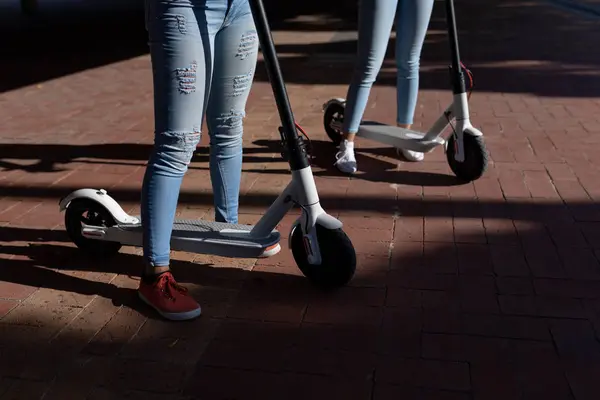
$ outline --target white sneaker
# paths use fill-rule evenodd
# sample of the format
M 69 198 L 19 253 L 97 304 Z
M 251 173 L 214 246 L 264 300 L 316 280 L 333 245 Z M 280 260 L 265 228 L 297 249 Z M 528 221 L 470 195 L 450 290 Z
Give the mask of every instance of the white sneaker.
M 407 160 L 415 162 L 422 161 L 424 160 L 424 153 L 414 151 L 410 150 L 401 149 L 399 150 L 402 154 Z
M 340 145 L 340 151 L 336 155 L 336 161 L 334 164 L 341 172 L 349 174 L 354 174 L 357 170 L 357 163 L 355 158 L 354 149 L 354 142 L 349 142 L 345 139 Z

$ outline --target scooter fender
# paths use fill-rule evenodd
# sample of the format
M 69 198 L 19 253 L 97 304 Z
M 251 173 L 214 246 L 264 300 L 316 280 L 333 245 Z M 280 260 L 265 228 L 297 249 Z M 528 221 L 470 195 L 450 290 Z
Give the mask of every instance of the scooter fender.
M 329 106 L 330 106 L 333 104 L 339 104 L 344 107 L 345 107 L 346 100 L 342 98 L 334 98 L 332 99 L 331 99 L 325 103 L 324 103 L 322 107 L 322 111 L 325 112 Z
M 103 189 L 97 189 L 85 188 L 76 190 L 60 200 L 59 205 L 61 212 L 66 210 L 72 201 L 78 199 L 88 199 L 96 202 L 103 206 L 113 217 L 118 224 L 137 224 L 140 222 L 138 218 L 131 216 L 125 212 L 117 202 Z
M 464 128 L 464 132 L 465 132 L 473 136 L 478 136 L 476 137 L 483 136 L 483 132 L 476 128 L 471 125 L 468 126 Z
M 343 227 L 343 223 L 341 221 L 334 217 L 325 213 L 319 215 L 316 219 L 315 226 L 320 225 L 328 229 L 334 230 L 335 229 L 340 229 Z M 288 248 L 291 249 L 292 247 L 292 237 L 296 229 L 302 229 L 300 225 L 301 225 L 303 218 L 301 215 L 293 224 L 288 237 Z

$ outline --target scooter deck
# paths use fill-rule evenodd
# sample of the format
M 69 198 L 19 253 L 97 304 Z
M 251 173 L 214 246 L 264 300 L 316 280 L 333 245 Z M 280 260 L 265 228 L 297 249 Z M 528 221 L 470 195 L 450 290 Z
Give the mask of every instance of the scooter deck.
M 426 139 L 426 135 L 421 132 L 380 123 L 372 121 L 364 121 L 360 126 L 357 135 L 363 138 L 369 139 L 401 149 L 411 150 L 426 153 L 430 152 L 436 147 L 444 144 L 445 140 L 441 137 L 437 136 L 430 140 Z
M 233 258 L 254 258 L 269 257 L 278 253 L 280 249 L 280 233 L 274 229 L 267 237 L 254 237 L 250 235 L 253 225 L 232 224 L 199 220 L 177 219 L 174 223 L 171 239 L 171 246 L 173 250 L 216 255 Z M 83 235 L 97 239 L 102 235 L 102 240 L 119 242 L 124 245 L 142 247 L 142 224 L 120 224 L 109 228 L 103 228 L 88 226 L 83 227 Z

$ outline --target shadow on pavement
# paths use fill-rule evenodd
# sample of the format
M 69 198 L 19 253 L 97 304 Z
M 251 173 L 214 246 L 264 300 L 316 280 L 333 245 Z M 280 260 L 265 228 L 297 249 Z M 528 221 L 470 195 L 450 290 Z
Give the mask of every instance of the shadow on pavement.
M 0 144 L 0 168 L 6 171 L 22 171 L 28 173 L 50 173 L 70 170 L 69 164 L 122 166 L 131 168 L 144 167 L 152 149 L 152 145 L 135 143 L 96 144 L 89 145 L 47 144 L 12 144 Z M 451 186 L 463 184 L 450 174 L 397 170 L 397 165 L 382 158 L 399 159 L 394 150 L 389 148 L 364 148 L 357 151 L 362 172 L 356 178 L 368 181 L 423 186 Z M 319 177 L 336 176 L 343 176 L 331 161 L 331 156 L 336 150 L 334 145 L 327 141 L 311 139 L 312 166 L 323 170 L 314 170 L 314 175 Z M 274 158 L 273 154 L 281 153 L 281 143 L 275 140 L 257 140 L 253 144 L 260 147 L 245 147 L 243 162 L 257 164 L 283 161 L 280 156 Z M 197 163 L 209 163 L 209 147 L 198 147 L 189 170 L 204 170 L 209 167 L 198 166 Z M 243 172 L 267 174 L 289 174 L 289 168 L 255 168 L 243 166 Z
M 552 2 L 498 1 L 480 1 L 467 0 L 455 2 L 460 45 L 461 59 L 474 73 L 475 92 L 528 93 L 538 96 L 596 97 L 600 96 L 600 76 L 596 73 L 600 60 L 598 53 L 588 51 L 589 40 L 600 40 L 600 20 L 596 15 L 592 18 L 553 7 Z M 350 82 L 357 44 L 355 35 L 340 31 L 329 43 L 280 45 L 277 49 L 280 54 L 292 54 L 281 60 L 285 80 L 290 83 L 313 85 L 324 84 L 339 84 L 346 85 Z M 421 57 L 420 90 L 450 90 L 448 67 L 450 63 L 450 51 L 446 36 L 445 11 L 442 2 L 437 2 Z M 391 38 L 389 43 L 384 68 L 377 78 L 377 85 L 396 86 L 394 54 L 397 39 Z M 261 79 L 267 79 L 262 69 L 258 69 Z
M 3 61 L 0 65 L 0 92 L 18 89 L 23 86 L 34 84 L 147 54 L 148 50 L 144 16 L 143 0 L 86 0 L 73 2 L 65 0 L 39 1 L 39 9 L 36 15 L 28 16 L 21 14 L 16 0 L 9 0 L 4 4 L 0 4 L 0 36 L 11 39 L 3 42 Z M 338 29 L 345 15 L 354 14 L 354 1 L 345 1 L 333 3 L 311 0 L 302 2 L 290 7 L 274 0 L 265 0 L 272 29 L 327 30 Z M 296 16 L 305 14 L 321 16 L 308 21 L 293 21 Z
M 600 31 L 597 18 L 591 19 L 556 8 L 547 2 L 533 3 L 517 0 L 508 2 L 464 0 L 456 3 L 463 61 L 474 70 L 476 90 L 493 92 L 530 93 L 541 96 L 597 97 L 600 93 L 600 79 L 596 72 L 600 60 L 597 52 L 589 51 L 591 44 L 600 41 Z M 0 64 L 0 92 L 13 89 L 138 56 L 147 53 L 147 41 L 141 0 L 119 3 L 118 7 L 99 6 L 92 0 L 68 6 L 63 3 L 35 17 L 29 18 L 5 14 L 6 23 L 0 25 L 0 35 L 11 38 L 2 54 L 11 61 Z M 286 82 L 301 84 L 348 84 L 356 49 L 355 36 L 340 32 L 327 44 L 282 44 L 277 46 Z M 338 2 L 303 2 L 291 8 L 270 0 L 266 4 L 273 29 L 303 31 L 355 31 L 356 22 L 356 2 L 349 0 Z M 421 89 L 450 89 L 447 68 L 449 53 L 445 32 L 444 8 L 438 1 L 422 57 Z M 391 40 L 388 53 L 390 68 L 381 73 L 377 84 L 396 85 L 392 59 L 395 40 Z M 267 80 L 264 67 L 258 66 L 256 80 Z
M 370 195 L 351 197 L 344 195 L 322 195 L 321 202 L 325 208 L 331 211 L 360 211 L 366 214 L 372 212 L 392 215 L 395 211 L 399 211 L 406 216 L 417 216 L 424 212 L 433 217 L 442 217 L 446 215 L 449 209 L 456 207 L 456 202 L 446 197 L 442 197 L 426 202 L 413 200 L 408 198 L 376 197 Z M 497 210 L 502 209 L 514 219 L 527 219 L 532 218 L 528 213 L 537 212 L 547 215 L 555 215 L 571 211 L 579 220 L 588 221 L 600 221 L 600 208 L 598 204 L 591 202 L 585 202 L 569 204 L 533 204 L 525 200 L 516 198 L 506 202 L 497 201 L 490 208 L 474 199 L 460 203 L 466 205 L 457 209 L 458 216 L 466 218 L 476 217 L 479 210 Z M 58 186 L 46 188 L 14 184 L 10 185 L 0 185 L 0 196 L 7 199 L 28 200 L 59 199 L 82 187 L 70 186 Z M 269 207 L 278 195 L 277 191 L 265 193 L 252 191 L 241 196 L 240 201 L 240 207 L 245 207 L 264 210 Z M 188 190 L 182 190 L 179 199 L 179 205 L 193 207 L 213 204 L 213 196 L 211 192 Z M 140 194 L 140 188 L 105 187 L 109 194 L 122 205 L 134 206 L 139 204 Z
M 242 398 L 251 390 L 253 398 L 327 399 L 334 395 L 349 399 L 370 398 L 373 392 L 388 392 L 392 398 L 468 398 L 474 395 L 489 399 L 501 392 L 504 398 L 571 398 L 571 391 L 600 394 L 594 373 L 600 367 L 599 316 L 600 267 L 589 242 L 563 242 L 551 228 L 565 205 L 520 205 L 535 212 L 522 214 L 529 224 L 516 223 L 511 231 L 467 232 L 445 242 L 406 241 L 398 231 L 391 243 L 391 257 L 363 258 L 353 285 L 332 293 L 317 292 L 285 261 L 279 267 L 256 264 L 253 272 L 181 261 L 174 265 L 177 275 L 205 305 L 205 316 L 189 323 L 168 323 L 157 319 L 134 297 L 139 257 L 122 253 L 110 261 L 91 261 L 68 244 L 58 232 L 8 227 L 0 228 L 1 256 L 15 256 L 1 262 L 0 281 L 44 288 L 31 296 L 47 296 L 23 301 L 0 320 L 1 393 L 21 398 L 38 390 L 49 398 L 150 398 L 154 396 L 209 399 Z M 511 219 L 498 204 L 460 202 L 456 205 L 474 219 Z M 451 217 L 453 208 L 433 202 L 425 208 L 407 215 Z M 400 227 L 412 221 L 405 215 L 395 222 Z

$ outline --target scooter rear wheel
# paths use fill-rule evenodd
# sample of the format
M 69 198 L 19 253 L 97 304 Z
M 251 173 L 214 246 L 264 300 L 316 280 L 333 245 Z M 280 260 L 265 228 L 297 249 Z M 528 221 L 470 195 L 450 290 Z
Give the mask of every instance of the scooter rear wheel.
M 108 257 L 118 253 L 122 246 L 120 243 L 89 239 L 82 235 L 82 223 L 93 226 L 110 227 L 116 225 L 116 222 L 112 216 L 105 207 L 92 200 L 86 199 L 76 199 L 71 202 L 65 212 L 65 226 L 70 239 L 81 249 L 95 257 Z
M 334 129 L 331 125 L 332 122 L 336 120 L 341 123 L 343 121 L 344 113 L 345 109 L 343 105 L 338 103 L 331 103 L 326 109 L 324 115 L 324 125 L 325 131 L 327 135 L 332 141 L 335 145 L 339 145 L 342 140 L 342 133 L 340 130 Z
M 479 179 L 486 171 L 488 163 L 488 154 L 482 136 L 475 136 L 465 131 L 463 134 L 463 140 L 465 159 L 461 162 L 456 160 L 456 148 L 457 142 L 454 134 L 450 136 L 447 145 L 446 155 L 449 166 L 453 172 L 461 181 L 470 182 Z
M 304 244 L 302 231 L 299 226 L 296 226 L 292 233 L 291 244 L 291 248 L 293 256 L 300 270 L 309 281 L 316 286 L 325 289 L 332 289 L 343 286 L 351 280 L 356 270 L 356 254 L 352 243 L 346 234 L 342 229 L 330 229 L 317 225 L 316 230 L 318 243 L 320 250 L 322 261 L 320 265 L 313 265 L 309 263 L 307 253 Z

